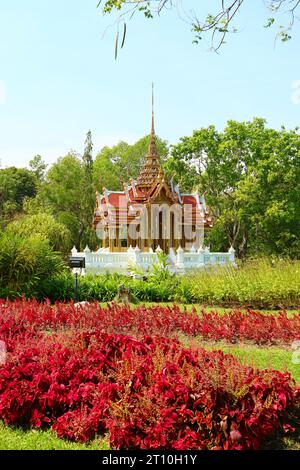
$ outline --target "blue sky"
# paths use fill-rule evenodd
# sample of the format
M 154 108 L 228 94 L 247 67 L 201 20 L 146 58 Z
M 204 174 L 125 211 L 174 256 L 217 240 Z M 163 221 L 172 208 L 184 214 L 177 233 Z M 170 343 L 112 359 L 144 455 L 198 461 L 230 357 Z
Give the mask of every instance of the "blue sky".
M 218 55 L 208 51 L 208 40 L 199 46 L 193 45 L 188 25 L 181 21 L 176 13 L 165 13 L 159 20 L 149 21 L 137 17 L 129 23 L 126 43 L 116 62 L 114 56 L 115 28 L 111 17 L 103 18 L 96 8 L 97 0 L 0 0 L 0 159 L 2 166 L 25 166 L 34 155 L 39 153 L 49 164 L 72 149 L 82 152 L 86 131 L 92 129 L 95 152 L 105 145 L 112 145 L 123 139 L 132 143 L 150 131 L 151 81 L 155 81 L 156 117 L 157 134 L 174 145 L 183 135 L 191 135 L 194 129 L 214 124 L 221 130 L 229 119 L 248 120 L 255 116 L 266 118 L 269 125 L 277 128 L 282 124 L 289 128 L 300 125 L 300 105 L 292 102 L 292 83 L 300 79 L 299 60 L 300 26 L 296 25 L 291 42 L 274 46 L 275 30 L 265 30 L 263 25 L 268 15 L 261 0 L 247 0 L 246 7 L 238 19 L 239 33 L 228 39 L 228 44 Z M 182 2 L 200 13 L 207 9 L 205 5 L 217 4 L 216 0 L 204 2 L 184 0 Z

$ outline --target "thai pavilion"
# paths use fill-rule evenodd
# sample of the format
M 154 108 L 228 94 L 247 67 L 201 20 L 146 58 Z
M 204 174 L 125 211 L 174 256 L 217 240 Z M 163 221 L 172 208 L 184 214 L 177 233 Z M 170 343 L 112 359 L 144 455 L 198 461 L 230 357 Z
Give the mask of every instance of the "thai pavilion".
M 102 194 L 96 193 L 96 207 L 94 217 L 94 227 L 102 240 L 102 249 L 107 249 L 111 252 L 119 252 L 126 251 L 131 245 L 132 249 L 136 247 L 145 252 L 154 251 L 159 248 L 166 253 L 170 253 L 170 249 L 177 250 L 180 246 L 184 249 L 188 247 L 198 249 L 203 241 L 204 231 L 212 228 L 212 220 L 206 207 L 204 197 L 200 198 L 198 193 L 190 194 L 181 194 L 179 187 L 174 185 L 173 180 L 167 181 L 158 155 L 154 125 L 154 115 L 152 111 L 152 121 L 149 150 L 137 179 L 124 184 L 124 192 L 110 191 L 104 187 Z
M 208 265 L 229 263 L 234 264 L 234 252 L 232 248 L 226 253 L 212 253 L 208 247 L 204 247 L 204 233 L 212 227 L 212 220 L 205 202 L 204 196 L 199 197 L 198 193 L 189 194 L 181 193 L 179 186 L 174 184 L 173 180 L 167 181 L 158 155 L 154 125 L 154 113 L 152 108 L 152 120 L 149 149 L 137 179 L 124 184 L 124 191 L 111 191 L 103 187 L 103 193 L 97 192 L 93 224 L 98 236 L 100 246 L 97 252 L 92 253 L 87 246 L 83 253 L 78 253 L 75 246 L 72 251 L 73 256 L 85 257 L 86 272 L 123 272 L 130 273 L 133 267 L 145 272 L 151 269 L 152 265 L 159 261 L 159 251 L 168 254 L 168 268 L 176 273 L 182 273 L 191 268 L 195 269 Z

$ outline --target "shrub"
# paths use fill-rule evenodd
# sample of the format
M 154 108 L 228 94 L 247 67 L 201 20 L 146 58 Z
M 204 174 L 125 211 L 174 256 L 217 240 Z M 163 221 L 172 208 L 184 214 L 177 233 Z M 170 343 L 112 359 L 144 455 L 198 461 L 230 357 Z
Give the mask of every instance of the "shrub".
M 62 224 L 56 221 L 52 215 L 45 213 L 40 213 L 36 214 L 32 214 L 23 216 L 8 225 L 6 231 L 12 236 L 17 236 L 23 238 L 28 238 L 34 235 L 49 241 L 49 244 L 54 251 L 60 251 L 67 255 L 69 253 L 71 246 L 71 235 L 68 229 Z
M 103 274 L 96 276 L 88 275 L 84 277 L 80 277 L 78 290 L 79 300 L 82 301 L 86 300 L 90 301 L 109 302 L 114 300 L 117 295 L 119 287 L 121 284 L 130 289 L 132 297 L 142 301 L 153 302 L 165 302 L 172 301 L 177 295 L 177 290 L 179 282 L 177 278 L 172 277 L 157 282 L 157 280 L 152 278 L 147 281 L 136 279 L 132 279 L 123 275 L 114 274 L 108 275 Z M 74 298 L 74 277 L 71 273 L 63 274 L 46 279 L 40 284 L 37 297 L 41 300 L 49 298 L 53 302 L 70 300 Z
M 277 259 L 257 259 L 248 261 L 237 269 L 233 267 L 215 267 L 201 271 L 196 271 L 182 278 L 182 285 L 189 289 L 194 302 L 224 305 L 244 305 L 261 308 L 272 308 L 280 306 L 293 307 L 298 307 L 300 303 L 300 263 L 296 261 L 283 260 Z
M 211 304 L 230 306 L 245 306 L 257 308 L 267 308 L 298 307 L 300 303 L 300 262 L 282 261 L 277 261 L 273 264 L 267 260 L 249 262 L 238 269 L 231 267 L 215 267 L 202 271 L 197 271 L 181 277 L 164 272 L 152 273 L 147 280 L 133 279 L 124 275 L 115 274 L 89 275 L 79 278 L 79 300 L 107 302 L 111 301 L 116 297 L 120 284 L 130 289 L 133 298 L 146 302 L 173 302 Z M 13 278 L 8 288 L 4 290 L 5 283 L 1 284 L 0 297 L 6 297 L 11 291 L 36 297 L 41 300 L 48 298 L 53 302 L 71 300 L 74 296 L 74 278 L 70 272 L 66 272 L 62 269 L 57 270 L 49 270 L 49 276 L 40 276 L 40 283 L 36 282 L 33 289 L 27 282 L 18 285 L 13 280 L 23 276 L 22 271 L 28 249 L 32 252 L 33 248 L 24 242 L 18 249 L 21 262 L 15 266 L 11 260 Z M 4 249 L 7 250 L 4 243 L 2 250 L 0 247 L 0 271 L 5 268 L 6 263 Z M 24 246 L 24 253 L 20 253 L 22 246 Z M 10 247 L 7 252 L 11 252 L 14 248 Z
M 45 299 L 49 299 L 52 303 L 57 302 L 68 301 L 74 298 L 74 277 L 69 270 L 66 269 L 62 272 L 45 278 L 41 280 L 37 288 L 36 298 L 42 301 Z
M 80 300 L 92 301 L 97 300 L 101 302 L 111 301 L 116 297 L 120 283 L 129 288 L 134 298 L 141 301 L 154 302 L 172 302 L 214 304 L 228 306 L 245 306 L 259 308 L 269 308 L 296 307 L 300 306 L 300 262 L 278 260 L 273 263 L 267 260 L 249 262 L 237 269 L 230 267 L 215 267 L 201 271 L 195 271 L 182 277 L 173 275 L 164 271 L 152 273 L 146 281 L 130 278 L 123 275 L 113 274 L 95 276 L 91 275 L 79 279 L 79 296 Z M 74 279 L 71 274 L 62 273 L 42 282 L 36 294 L 40 300 L 48 298 L 52 301 L 72 300 Z
M 0 298 L 13 297 L 25 295 L 34 296 L 38 294 L 40 282 L 63 271 L 65 267 L 62 259 L 58 253 L 52 251 L 47 241 L 37 236 L 33 236 L 29 238 L 21 238 L 17 236 L 12 236 L 7 233 L 2 233 L 0 240 Z

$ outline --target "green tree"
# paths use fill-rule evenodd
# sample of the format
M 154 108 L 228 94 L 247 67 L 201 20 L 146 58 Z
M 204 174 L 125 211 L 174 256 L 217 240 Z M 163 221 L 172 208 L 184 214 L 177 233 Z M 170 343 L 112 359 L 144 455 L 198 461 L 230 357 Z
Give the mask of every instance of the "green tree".
M 176 159 L 171 155 L 166 161 L 163 166 L 168 181 L 172 179 L 179 185 L 182 192 L 189 192 L 193 190 L 199 183 L 199 175 L 196 167 L 189 164 L 182 159 Z
M 265 131 L 267 135 L 261 149 L 261 157 L 257 163 L 251 166 L 236 193 L 237 204 L 242 208 L 241 214 L 244 218 L 249 228 L 249 253 L 262 252 L 268 254 L 281 254 L 299 258 L 300 250 L 300 207 L 299 203 L 300 197 L 300 135 L 294 130 L 288 131 L 283 128 L 280 132 L 269 129 Z
M 46 170 L 48 165 L 43 161 L 41 156 L 39 155 L 37 155 L 33 157 L 33 158 L 29 163 L 29 167 L 31 171 L 35 174 L 38 181 L 41 182 L 44 180 Z
M 129 146 L 126 142 L 120 142 L 112 148 L 108 147 L 104 147 L 97 155 L 95 159 L 94 166 L 94 180 L 97 190 L 102 191 L 103 187 L 109 188 L 111 190 L 122 190 L 121 174 L 117 164 L 122 156 L 127 150 Z
M 79 156 L 75 154 L 70 154 L 66 156 L 59 158 L 57 162 L 52 165 L 47 174 L 45 182 L 41 189 L 40 198 L 47 207 L 49 207 L 56 220 L 66 226 L 71 233 L 72 241 L 78 248 L 82 247 L 83 237 L 86 231 L 89 227 L 88 215 L 86 212 L 86 205 L 84 196 L 86 189 L 86 180 L 85 169 Z
M 206 191 L 206 196 L 215 220 L 215 225 L 208 238 L 216 250 L 227 250 L 229 245 L 233 245 L 240 256 L 257 253 L 299 255 L 299 225 L 300 215 L 298 202 L 300 198 L 300 170 L 299 165 L 300 137 L 296 130 L 290 131 L 268 129 L 264 120 L 256 118 L 251 122 L 243 122 L 229 121 L 223 132 L 217 132 L 213 126 L 195 131 L 191 137 L 184 137 L 178 145 L 173 148 L 172 155 L 178 169 L 181 163 L 190 166 L 190 173 L 194 175 L 194 168 L 197 167 L 198 179 L 197 188 L 202 192 Z
M 37 194 L 37 180 L 34 173 L 26 169 L 11 167 L 4 169 L 0 169 L 0 222 L 3 226 L 18 213 L 22 211 L 24 199 L 27 197 L 32 198 Z
M 96 246 L 98 241 L 95 232 L 92 228 L 93 215 L 95 206 L 95 188 L 93 180 L 93 169 L 94 165 L 93 158 L 93 149 L 92 134 L 90 130 L 87 133 L 84 152 L 82 158 L 84 174 L 84 190 L 82 194 L 82 199 L 81 203 L 82 209 L 82 215 L 86 218 L 82 220 L 85 227 L 82 237 L 81 244 L 84 245 L 88 244 L 91 248 Z

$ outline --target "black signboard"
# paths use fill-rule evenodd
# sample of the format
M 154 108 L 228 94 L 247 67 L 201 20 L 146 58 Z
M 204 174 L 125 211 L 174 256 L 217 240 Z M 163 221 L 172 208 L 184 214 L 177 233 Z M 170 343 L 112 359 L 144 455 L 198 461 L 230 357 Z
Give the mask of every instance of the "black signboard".
M 73 257 L 73 256 L 69 258 L 69 264 L 70 268 L 85 268 L 85 258 L 79 257 Z

